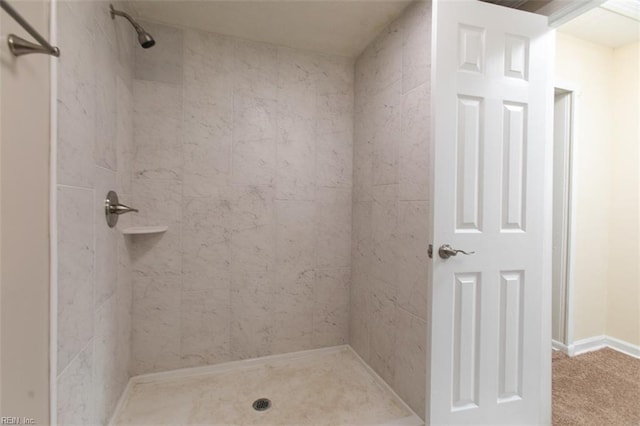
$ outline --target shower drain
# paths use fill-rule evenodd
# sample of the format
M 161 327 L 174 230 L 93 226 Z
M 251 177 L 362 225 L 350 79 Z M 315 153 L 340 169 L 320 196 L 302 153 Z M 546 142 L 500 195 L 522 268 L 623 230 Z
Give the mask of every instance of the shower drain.
M 258 411 L 264 411 L 270 408 L 271 406 L 271 402 L 269 399 L 265 398 L 261 398 L 256 400 L 255 400 L 252 405 L 255 410 Z

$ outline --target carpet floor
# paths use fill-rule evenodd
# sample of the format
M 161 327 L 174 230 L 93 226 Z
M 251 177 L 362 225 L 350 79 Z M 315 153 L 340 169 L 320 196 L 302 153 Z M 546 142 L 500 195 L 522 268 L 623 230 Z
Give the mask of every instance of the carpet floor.
M 561 352 L 553 351 L 553 426 L 578 425 L 636 426 L 640 425 L 640 360 L 607 348 L 570 358 Z

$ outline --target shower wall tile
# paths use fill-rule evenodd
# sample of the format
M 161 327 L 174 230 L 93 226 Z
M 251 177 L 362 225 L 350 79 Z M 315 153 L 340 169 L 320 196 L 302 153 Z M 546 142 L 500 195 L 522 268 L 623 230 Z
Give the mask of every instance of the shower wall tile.
M 181 296 L 180 275 L 168 272 L 162 274 L 144 275 L 134 270 L 132 332 L 132 368 L 135 374 L 141 374 L 157 371 L 169 370 L 181 367 L 181 341 L 180 330 L 181 308 Z
M 136 226 L 146 226 L 165 225 L 169 228 L 165 233 L 136 236 L 132 249 L 132 269 L 136 273 L 136 277 L 140 275 L 154 277 L 158 277 L 167 274 L 180 278 L 182 267 L 182 255 L 181 251 L 182 239 L 182 199 L 181 186 L 180 182 L 145 179 L 135 179 L 132 200 L 140 211 L 133 219 Z M 180 288 L 180 280 L 176 284 Z
M 376 38 L 365 50 L 356 61 L 356 79 L 355 90 L 357 103 L 366 103 L 366 98 L 376 94 L 402 78 L 403 54 L 402 50 L 403 36 L 403 28 L 400 18 L 382 30 Z
M 184 79 L 185 97 L 209 104 L 227 103 L 232 101 L 234 76 L 234 50 L 235 46 L 234 39 L 201 31 L 187 29 L 184 33 Z
M 133 116 L 134 114 L 132 89 L 128 86 L 124 79 L 118 76 L 116 89 L 117 107 L 116 111 L 117 131 L 116 135 L 117 171 L 117 185 L 121 189 L 123 194 L 130 195 L 132 190 L 131 184 L 132 174 L 133 152 Z
M 317 89 L 319 95 L 334 93 L 354 93 L 354 67 L 355 63 L 354 59 L 335 56 L 321 56 L 322 60 L 318 62 L 319 72 L 316 85 Z
M 318 184 L 316 180 L 316 147 L 312 127 L 302 123 L 297 129 L 290 131 L 278 139 L 276 150 L 277 159 L 275 185 L 277 199 L 286 200 L 314 200 Z
M 371 107 L 367 107 L 364 111 L 357 113 L 354 125 L 353 170 L 353 198 L 354 202 L 369 201 L 373 200 L 373 131 L 374 127 L 371 124 Z
M 313 301 L 313 327 L 312 342 L 314 347 L 321 347 L 347 343 L 348 331 L 349 290 L 351 275 L 351 268 L 324 269 L 319 270 L 314 288 Z
M 155 281 L 163 284 L 154 302 L 137 290 L 134 296 L 133 337 L 134 374 L 208 364 L 345 343 L 348 339 L 348 288 L 350 272 L 353 111 L 353 60 L 237 39 L 193 30 L 184 30 L 184 77 L 178 84 L 137 80 L 134 85 L 135 119 L 135 152 L 132 203 L 142 210 L 133 220 L 138 225 L 169 224 L 169 232 L 156 237 L 136 237 L 132 244 L 134 278 L 136 289 Z M 176 321 L 176 328 L 149 320 L 155 302 Z M 174 295 L 180 291 L 179 306 L 169 303 L 169 294 Z M 169 336 L 166 343 L 159 338 L 164 332 Z
M 276 141 L 272 138 L 267 139 L 241 140 L 234 140 L 233 147 L 232 166 L 232 183 L 238 185 L 273 185 L 276 177 Z
M 96 88 L 95 101 L 95 118 L 94 159 L 96 165 L 115 171 L 117 167 L 116 150 L 116 136 L 117 132 L 116 115 L 117 102 L 116 75 L 117 55 L 112 44 L 107 38 L 97 36 L 95 49 L 101 53 L 95 55 L 96 62 L 95 73 Z
M 319 188 L 316 197 L 316 219 L 315 228 L 317 243 L 316 261 L 318 267 L 345 267 L 351 264 L 351 212 L 352 208 L 351 201 L 351 190 L 340 188 Z
M 217 193 L 218 188 L 229 186 L 231 175 L 232 130 L 233 112 L 232 100 L 224 101 L 222 95 L 219 102 L 208 103 L 195 100 L 185 94 L 184 103 L 184 127 L 183 150 L 184 163 L 183 170 L 184 192 L 186 196 L 210 196 Z M 210 96 L 215 99 L 220 95 L 214 92 Z
M 314 200 L 317 186 L 315 161 L 316 155 L 316 142 L 315 133 L 317 109 L 316 100 L 316 83 L 320 71 L 318 59 L 316 55 L 292 49 L 278 48 L 278 63 L 278 120 L 276 182 L 276 195 L 278 199 L 295 200 Z
M 241 40 L 238 39 L 234 41 L 234 62 L 233 66 L 234 84 L 234 96 L 249 98 L 276 99 L 277 91 L 278 63 L 277 47 L 272 45 L 256 42 Z
M 372 127 L 373 169 L 372 168 L 373 185 L 398 184 L 398 169 L 399 147 L 402 136 L 402 104 L 401 81 L 397 80 L 379 92 L 372 99 L 373 106 L 371 111 Z
M 130 239 L 118 238 L 118 265 L 116 295 L 117 315 L 117 337 L 116 354 L 118 369 L 116 373 L 117 379 L 117 389 L 124 389 L 130 377 L 131 355 L 132 306 L 133 297 L 132 290 L 131 249 L 131 243 Z
M 78 2 L 61 2 L 58 12 L 59 29 L 58 34 L 59 45 L 65 49 L 65 54 L 58 59 L 58 148 L 57 152 L 58 174 L 57 178 L 59 184 L 91 187 L 93 183 L 95 126 L 95 95 L 96 91 L 95 78 L 95 52 L 93 44 L 93 35 L 86 26 Z
M 157 46 L 161 46 L 162 48 L 141 49 L 136 40 L 136 46 L 134 74 L 136 80 L 143 80 L 176 84 L 181 84 L 183 80 L 183 71 L 184 59 L 183 55 L 184 43 L 184 35 L 182 30 L 165 25 L 141 21 L 140 24 L 154 37 Z
M 316 162 L 317 182 L 319 186 L 341 188 L 351 188 L 353 171 L 352 164 L 352 152 L 353 148 L 351 143 L 353 131 L 349 131 L 321 134 L 316 137 L 317 144 L 316 157 Z
M 118 74 L 121 78 L 121 80 L 128 88 L 131 92 L 133 80 L 135 57 L 135 51 L 138 47 L 136 32 L 132 28 L 129 22 L 123 19 L 119 19 L 115 20 L 111 19 L 110 14 L 107 14 L 107 19 L 111 22 L 109 23 L 115 30 L 115 50 L 117 54 L 118 62 Z M 125 1 L 112 2 L 116 9 L 127 10 L 130 5 Z
M 96 328 L 93 342 L 94 346 L 93 352 L 94 356 L 93 375 L 93 381 L 96 385 L 93 392 L 95 415 L 99 422 L 103 424 L 111 417 L 111 410 L 115 405 L 119 396 L 118 381 L 118 357 L 113 355 L 117 353 L 117 341 L 118 337 L 117 318 L 117 298 L 111 297 L 96 309 Z
M 235 95 L 234 100 L 233 135 L 234 141 L 249 141 L 269 139 L 274 140 L 277 135 L 277 121 L 278 105 L 276 101 L 272 99 L 251 96 Z
M 273 324 L 271 336 L 271 353 L 284 353 L 312 349 L 312 338 L 314 333 L 311 313 L 313 308 L 313 287 L 318 283 L 314 282 L 314 270 L 308 270 L 299 275 L 294 281 L 280 282 L 274 293 L 276 302 L 274 306 L 274 314 L 271 320 Z
M 369 318 L 368 313 L 369 279 L 366 270 L 361 269 L 354 263 L 351 273 L 350 291 L 349 300 L 349 321 L 348 325 L 349 329 L 349 344 L 362 358 L 365 362 L 370 363 L 370 336 L 369 329 L 372 325 L 368 322 Z
M 421 417 L 425 417 L 427 354 L 425 349 L 430 291 L 428 280 L 430 264 L 426 256 L 430 239 L 431 210 L 430 193 L 431 154 L 430 115 L 430 47 L 431 3 L 420 1 L 411 5 L 400 18 L 383 30 L 355 62 L 355 80 L 353 166 L 353 216 L 349 332 L 350 344 L 374 369 Z
M 277 200 L 275 204 L 276 224 L 276 262 L 278 266 L 276 279 L 285 282 L 295 279 L 306 271 L 314 269 L 315 265 L 316 241 L 314 233 L 310 231 L 315 220 L 315 206 L 313 201 Z
M 215 197 L 205 198 L 197 198 L 185 197 L 182 208 L 184 213 L 182 256 L 182 288 L 186 291 L 196 291 L 214 289 L 218 292 L 230 292 L 231 280 L 231 240 L 232 234 L 231 223 L 233 211 L 231 201 Z
M 122 237 L 117 229 L 108 227 L 104 218 L 104 200 L 108 191 L 116 189 L 116 173 L 110 170 L 100 167 L 96 167 L 96 180 L 93 206 L 94 204 L 95 229 L 93 233 L 95 236 L 95 284 L 94 305 L 97 308 L 114 295 L 117 284 L 117 273 L 118 239 Z
M 231 296 L 231 332 L 230 347 L 232 359 L 242 359 L 253 358 L 272 354 L 272 338 L 275 326 L 273 321 L 275 307 L 278 302 L 276 295 L 268 290 L 260 289 L 263 285 L 267 286 L 271 283 L 263 277 L 256 276 L 246 281 L 239 279 L 234 281 Z
M 182 153 L 182 90 L 180 86 L 148 81 L 136 80 L 134 84 L 134 176 L 155 179 L 166 179 L 181 180 L 183 164 Z
M 431 239 L 429 229 L 429 220 L 430 214 L 429 203 L 425 201 L 399 201 L 398 206 L 398 240 L 403 243 L 398 245 L 397 261 L 395 266 L 398 270 L 397 279 L 398 288 L 397 297 L 398 306 L 425 321 L 428 301 L 427 289 L 428 275 L 428 267 L 425 261 L 425 255 L 428 251 L 428 246 Z
M 427 353 L 425 348 L 427 332 L 427 323 L 422 319 L 417 317 L 402 309 L 398 309 L 396 317 L 397 323 L 397 335 L 393 369 L 395 374 L 393 385 L 398 391 L 400 397 L 418 413 L 425 413 L 425 401 L 424 394 L 427 381 L 426 366 Z
M 60 2 L 57 11 L 59 42 L 64 51 L 59 61 L 58 78 L 57 204 L 58 216 L 58 362 L 57 375 L 59 394 L 57 408 L 59 424 L 106 424 L 130 376 L 132 278 L 129 246 L 117 229 L 131 222 L 124 216 L 116 229 L 108 229 L 104 216 L 104 198 L 108 190 L 117 190 L 124 203 L 130 201 L 133 146 L 133 99 L 132 90 L 134 35 L 130 24 L 121 20 L 112 20 L 109 15 L 109 1 L 89 2 Z M 116 6 L 127 11 L 127 4 L 119 2 Z
M 181 300 L 180 336 L 181 340 L 181 365 L 190 366 L 210 365 L 231 360 L 230 346 L 231 332 L 230 326 L 231 310 L 231 295 L 229 286 L 216 286 L 201 290 L 183 290 Z
M 404 14 L 402 18 L 403 36 L 402 55 L 402 66 L 403 94 L 419 86 L 426 84 L 430 81 L 431 73 L 431 16 L 432 10 L 430 1 L 415 1 Z
M 87 344 L 76 356 L 66 369 L 60 372 L 57 379 L 57 422 L 61 425 L 84 425 L 95 424 L 97 420 L 95 416 L 94 405 L 95 401 L 92 397 L 92 392 L 94 388 L 93 377 L 93 367 L 92 363 L 93 355 L 93 344 Z
M 400 200 L 429 200 L 429 187 L 431 148 L 429 142 L 431 135 L 430 116 L 430 84 L 424 84 L 403 95 L 402 108 L 402 137 L 400 142 L 398 158 L 399 165 L 398 170 L 399 193 Z
M 347 92 L 335 93 L 318 94 L 317 99 L 317 119 L 316 130 L 317 134 L 335 133 L 339 132 L 351 134 L 353 131 L 353 91 L 345 91 Z
M 58 372 L 61 372 L 91 339 L 93 334 L 94 291 L 95 271 L 94 210 L 94 191 L 89 189 L 68 187 L 58 187 L 58 255 L 59 259 L 58 270 Z
M 396 305 L 393 300 L 388 298 L 386 289 L 384 283 L 380 282 L 374 277 L 371 277 L 370 282 L 372 289 L 368 294 L 367 307 L 370 345 L 369 350 L 369 363 L 376 372 L 389 384 L 393 386 L 395 384 L 394 377 L 396 364 L 395 363 L 396 347 L 397 335 L 399 331 L 399 325 L 397 319 L 397 310 Z

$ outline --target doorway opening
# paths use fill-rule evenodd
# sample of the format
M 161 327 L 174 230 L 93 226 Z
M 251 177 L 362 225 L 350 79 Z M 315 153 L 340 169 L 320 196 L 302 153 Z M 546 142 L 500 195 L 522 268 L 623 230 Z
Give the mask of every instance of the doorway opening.
M 556 87 L 554 95 L 554 124 L 553 147 L 553 203 L 552 258 L 552 342 L 554 349 L 567 351 L 567 346 L 571 339 L 570 315 L 571 263 L 572 259 L 571 252 L 572 210 L 573 180 L 573 123 L 575 103 L 575 91 L 567 88 Z

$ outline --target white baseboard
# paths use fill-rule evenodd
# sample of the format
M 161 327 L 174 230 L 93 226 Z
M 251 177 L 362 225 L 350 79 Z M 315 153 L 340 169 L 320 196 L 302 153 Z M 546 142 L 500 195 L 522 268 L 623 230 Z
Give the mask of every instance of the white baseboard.
M 598 350 L 606 347 L 606 335 L 600 335 L 579 340 L 575 342 L 571 345 L 569 347 L 570 356 L 574 356 Z
M 615 350 L 630 356 L 640 359 L 640 346 L 632 344 L 616 338 L 608 336 L 606 339 L 606 345 L 611 348 Z
M 559 342 L 555 340 L 552 340 L 552 349 L 555 351 L 559 351 L 569 355 L 569 347 L 563 343 Z
M 601 335 L 579 340 L 573 343 L 572 345 L 566 346 L 567 350 L 566 353 L 570 356 L 574 356 L 598 350 L 607 347 L 630 356 L 640 359 L 640 346 L 629 343 L 616 338 L 604 335 Z

